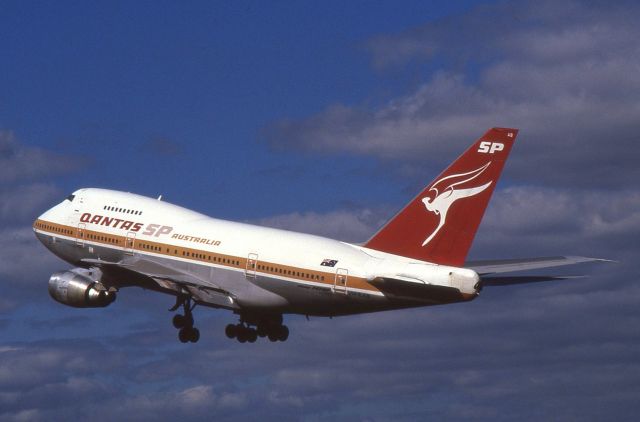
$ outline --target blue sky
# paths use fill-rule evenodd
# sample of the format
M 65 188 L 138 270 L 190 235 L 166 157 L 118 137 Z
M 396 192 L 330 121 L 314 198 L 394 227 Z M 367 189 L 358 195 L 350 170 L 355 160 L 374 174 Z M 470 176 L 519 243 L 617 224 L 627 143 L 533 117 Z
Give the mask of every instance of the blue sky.
M 417 2 L 398 7 L 389 2 L 372 7 L 364 2 L 349 3 L 198 2 L 182 5 L 171 2 L 110 2 L 97 6 L 81 2 L 43 6 L 15 1 L 5 13 L 2 36 L 8 64 L 3 89 L 2 124 L 30 143 L 77 157 L 77 165 L 83 168 L 63 185 L 69 190 L 81 185 L 114 187 L 154 195 L 164 193 L 166 197 L 224 217 L 250 218 L 296 210 L 325 209 L 334 205 L 315 194 L 326 183 L 341 187 L 346 172 L 362 172 L 375 166 L 369 159 L 343 154 L 302 155 L 271 151 L 261 139 L 261 130 L 270 122 L 283 117 L 298 118 L 317 112 L 337 101 L 353 104 L 366 100 L 379 101 L 408 81 L 382 77 L 371 70 L 366 47 L 367 39 L 384 31 L 396 31 L 464 9 L 468 4 L 448 5 L 444 2 Z M 372 203 L 380 190 L 338 188 L 336 201 L 352 200 Z M 288 183 L 274 182 L 264 174 L 284 176 Z M 295 191 L 297 201 L 279 199 Z M 176 177 L 186 171 L 189 179 Z M 392 190 L 383 177 L 379 181 Z
M 15 2 L 0 6 L 0 46 L 3 74 L 0 80 L 0 247 L 0 420 L 124 419 L 153 420 L 217 418 L 223 420 L 469 420 L 634 420 L 640 390 L 640 289 L 637 285 L 640 224 L 639 69 L 640 8 L 632 2 L 479 1 L 327 2 L 110 2 L 98 5 L 85 2 Z M 155 196 L 219 217 L 314 233 L 350 241 L 363 241 L 484 131 L 491 126 L 519 127 L 521 131 L 472 249 L 471 259 L 576 254 L 614 259 L 620 263 L 572 270 L 592 277 L 569 282 L 488 289 L 473 303 L 331 319 L 286 317 L 292 335 L 287 343 L 243 345 L 224 339 L 223 327 L 236 319 L 229 313 L 201 308 L 195 313 L 203 338 L 197 345 L 181 345 L 170 323 L 172 298 L 135 289 L 123 290 L 114 304 L 102 310 L 66 309 L 49 298 L 45 285 L 51 273 L 68 266 L 47 253 L 30 231 L 32 220 L 78 187 L 106 187 Z

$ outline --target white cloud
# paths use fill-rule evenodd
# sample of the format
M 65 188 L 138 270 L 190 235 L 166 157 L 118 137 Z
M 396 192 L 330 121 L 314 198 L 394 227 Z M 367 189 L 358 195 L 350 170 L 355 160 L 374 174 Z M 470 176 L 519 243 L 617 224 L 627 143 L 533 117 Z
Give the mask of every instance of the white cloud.
M 68 267 L 68 265 L 50 253 L 45 253 L 45 248 L 36 238 L 31 227 L 22 227 L 20 228 L 12 228 L 0 229 L 0 248 L 3 252 L 0 256 L 0 277 L 11 283 L 26 283 L 30 285 L 40 285 L 44 286 L 50 274 L 57 269 Z
M 477 235 L 471 255 L 481 255 L 485 258 L 500 258 L 562 254 L 568 255 L 590 252 L 602 257 L 614 258 L 638 250 L 636 239 L 640 234 L 640 192 L 633 190 L 607 191 L 557 189 L 529 186 L 499 188 L 494 194 Z M 363 242 L 379 229 L 394 214 L 395 210 L 345 209 L 322 213 L 293 213 L 262 219 L 256 223 L 279 228 L 309 233 L 351 242 Z M 397 210 L 406 204 L 395 204 Z
M 34 179 L 52 175 L 66 173 L 74 171 L 82 167 L 82 161 L 74 158 L 65 156 L 40 148 L 23 146 L 17 140 L 12 131 L 0 130 L 0 184 L 4 184 L 13 183 L 17 181 Z
M 260 219 L 255 222 L 257 224 L 294 231 L 314 234 L 345 241 L 358 242 L 363 242 L 373 235 L 380 224 L 384 222 L 380 210 L 362 209 L 358 210 L 337 210 L 322 214 L 314 212 L 299 213 L 297 212 Z
M 51 183 L 32 183 L 31 184 L 12 186 L 0 191 L 0 222 L 7 223 L 28 221 L 31 222 L 42 212 L 53 205 L 55 200 L 59 203 L 62 199 L 58 198 L 61 194 L 59 189 Z
M 521 255 L 527 252 L 540 255 L 592 253 L 604 257 L 614 258 L 638 251 L 638 245 L 635 240 L 640 234 L 640 192 L 633 190 L 608 191 L 604 190 L 575 190 L 532 187 L 513 187 L 496 191 L 479 230 L 474 250 L 486 255 L 489 251 L 500 254 L 508 253 Z
M 4 413 L 0 414 L 0 417 L 2 420 L 19 422 L 30 422 L 43 420 L 41 413 L 36 407 L 32 409 L 28 409 L 22 410 L 16 413 Z
M 188 407 L 193 406 L 200 406 L 210 404 L 214 397 L 212 387 L 207 385 L 198 386 L 192 387 L 178 393 L 179 402 Z
M 482 64 L 466 75 L 445 65 L 414 90 L 377 107 L 332 105 L 323 112 L 300 120 L 285 119 L 275 122 L 265 130 L 267 142 L 274 147 L 297 148 L 316 152 L 343 151 L 389 159 L 417 162 L 424 166 L 437 160 L 451 160 L 487 129 L 494 126 L 519 127 L 521 132 L 512 156 L 508 174 L 530 181 L 538 181 L 555 186 L 601 186 L 616 187 L 640 178 L 640 150 L 636 146 L 639 135 L 640 47 L 634 40 L 640 38 L 640 30 L 631 16 L 640 16 L 639 7 L 627 5 L 602 9 L 580 2 L 554 7 L 555 3 L 520 2 L 515 5 L 501 3 L 477 9 L 465 16 L 453 18 L 396 36 L 380 37 L 371 44 L 377 62 L 399 61 L 398 54 L 406 55 L 405 60 L 417 56 L 432 58 L 435 50 L 443 56 L 457 55 L 462 49 L 468 62 Z M 460 27 L 465 27 L 466 38 L 457 40 Z M 524 15 L 523 20 L 509 18 L 511 12 Z M 493 29 L 487 29 L 487 16 Z

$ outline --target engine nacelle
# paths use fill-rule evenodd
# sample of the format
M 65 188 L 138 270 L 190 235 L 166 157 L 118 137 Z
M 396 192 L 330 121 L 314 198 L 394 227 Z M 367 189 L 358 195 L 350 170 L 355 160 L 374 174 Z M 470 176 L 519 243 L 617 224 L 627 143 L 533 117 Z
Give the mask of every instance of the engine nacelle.
M 50 278 L 48 285 L 49 292 L 52 298 L 58 302 L 68 306 L 79 308 L 105 307 L 112 303 L 116 298 L 115 292 L 98 289 L 98 283 L 80 274 L 71 271 L 55 272 Z

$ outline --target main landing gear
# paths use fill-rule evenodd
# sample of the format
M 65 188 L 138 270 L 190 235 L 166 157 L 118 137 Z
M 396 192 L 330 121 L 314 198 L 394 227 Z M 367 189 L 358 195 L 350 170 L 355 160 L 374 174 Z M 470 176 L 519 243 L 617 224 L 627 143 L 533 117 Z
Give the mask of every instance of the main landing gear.
M 179 329 L 178 338 L 183 343 L 191 342 L 194 343 L 198 342 L 200 337 L 200 333 L 198 329 L 194 327 L 194 321 L 192 311 L 195 307 L 195 302 L 193 305 L 190 297 L 179 295 L 176 300 L 176 304 L 169 311 L 176 311 L 181 305 L 183 308 L 184 314 L 178 314 L 174 315 L 172 322 L 175 328 Z
M 271 342 L 282 341 L 286 341 L 289 335 L 289 328 L 282 324 L 282 315 L 259 316 L 247 315 L 241 315 L 239 324 L 230 324 L 226 326 L 225 333 L 229 339 L 235 338 L 241 343 L 249 342 L 254 343 L 258 337 L 267 337 Z

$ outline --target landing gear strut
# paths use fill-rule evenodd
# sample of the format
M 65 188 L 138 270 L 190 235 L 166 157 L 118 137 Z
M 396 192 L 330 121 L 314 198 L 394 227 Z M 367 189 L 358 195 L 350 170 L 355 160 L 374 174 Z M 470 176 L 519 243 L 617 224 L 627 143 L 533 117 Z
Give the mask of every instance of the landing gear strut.
M 289 335 L 289 328 L 282 324 L 282 315 L 259 316 L 249 315 L 241 315 L 239 324 L 230 324 L 226 326 L 225 333 L 227 337 L 231 339 L 235 338 L 241 343 L 249 342 L 252 343 L 256 341 L 258 337 L 267 337 L 271 342 L 280 341 L 286 341 Z
M 172 321 L 174 327 L 179 330 L 178 337 L 182 343 L 192 342 L 193 343 L 197 343 L 200 337 L 200 333 L 198 329 L 194 327 L 194 321 L 192 311 L 195 307 L 195 302 L 193 305 L 190 296 L 179 295 L 176 299 L 176 304 L 169 311 L 176 311 L 181 305 L 183 308 L 184 314 L 175 314 Z

